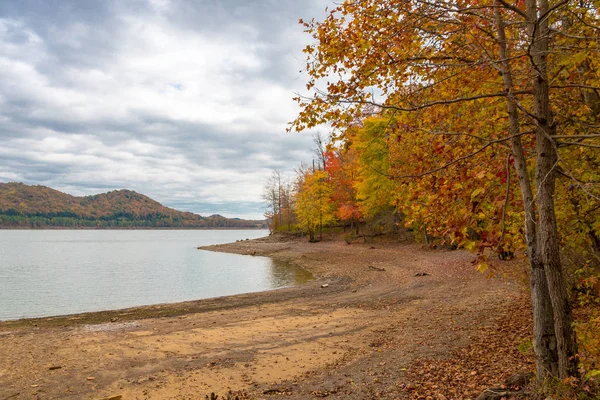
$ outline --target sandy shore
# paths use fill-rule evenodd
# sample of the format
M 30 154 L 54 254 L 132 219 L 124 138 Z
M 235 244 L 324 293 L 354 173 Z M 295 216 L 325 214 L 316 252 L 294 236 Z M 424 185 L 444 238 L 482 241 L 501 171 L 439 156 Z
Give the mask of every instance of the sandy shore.
M 477 393 L 515 371 L 530 367 L 530 360 L 516 349 L 528 337 L 527 306 L 519 284 L 510 279 L 489 279 L 473 270 L 472 255 L 461 251 L 430 250 L 415 244 L 325 242 L 310 244 L 305 241 L 273 237 L 204 248 L 208 250 L 267 256 L 297 264 L 311 271 L 319 279 L 295 288 L 190 302 L 77 315 L 0 323 L 0 399 L 126 399 L 202 399 L 213 391 L 223 398 L 229 390 L 241 398 L 336 398 L 475 398 Z

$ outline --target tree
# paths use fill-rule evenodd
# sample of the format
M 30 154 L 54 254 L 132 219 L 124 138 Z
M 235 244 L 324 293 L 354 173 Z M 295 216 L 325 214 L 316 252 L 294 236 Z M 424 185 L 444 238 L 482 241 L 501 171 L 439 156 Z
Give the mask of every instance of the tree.
M 320 132 L 313 135 L 313 145 L 312 152 L 316 158 L 316 169 L 324 170 L 326 163 L 326 156 L 329 138 L 325 138 Z
M 278 230 L 280 226 L 282 217 L 281 213 L 282 199 L 282 183 L 280 171 L 274 170 L 264 187 L 262 197 L 267 204 L 267 210 L 264 215 L 269 223 L 269 228 L 271 232 Z
M 310 171 L 305 172 L 302 176 L 299 190 L 296 196 L 296 211 L 298 218 L 299 225 L 308 232 L 310 242 L 316 241 L 315 235 L 318 229 L 320 235 L 320 240 L 322 240 L 322 227 L 334 221 L 334 209 L 330 197 L 332 192 L 331 187 L 328 183 L 328 177 L 326 172 L 320 170 Z
M 283 179 L 279 170 L 274 170 L 271 176 L 265 184 L 263 188 L 263 192 L 262 197 L 265 201 L 267 205 L 267 209 L 264 214 L 269 222 L 268 226 L 271 232 L 285 228 L 290 231 L 293 223 L 294 209 L 292 190 L 292 186 L 288 180 Z
M 332 145 L 326 153 L 325 171 L 327 172 L 332 191 L 331 198 L 334 204 L 337 216 L 341 221 L 350 222 L 350 230 L 355 229 L 358 235 L 360 222 L 362 216 L 356 196 L 356 190 L 355 186 L 357 175 L 355 170 L 356 162 L 354 158 L 356 155 L 352 148 L 348 148 L 344 150 L 334 149 Z
M 390 177 L 388 133 L 387 129 L 393 119 L 386 116 L 373 116 L 369 113 L 344 130 L 340 138 L 339 156 L 342 161 L 344 175 L 352 179 L 341 180 L 347 184 L 341 187 L 352 186 L 344 190 L 347 207 L 355 218 L 364 219 L 366 226 L 376 233 L 393 232 L 397 230 L 398 217 L 394 207 L 397 197 L 395 192 L 396 184 Z
M 307 46 L 310 97 L 296 97 L 303 109 L 291 128 L 299 130 L 325 123 L 343 132 L 360 116 L 366 105 L 379 107 L 392 122 L 387 129 L 390 157 L 390 178 L 411 187 L 397 204 L 406 207 L 409 199 L 419 212 L 431 217 L 434 209 L 447 211 L 445 218 L 430 218 L 436 230 L 461 243 L 471 243 L 483 256 L 485 249 L 499 251 L 517 244 L 519 230 L 506 231 L 511 219 L 521 216 L 520 228 L 529 261 L 534 315 L 534 344 L 539 380 L 549 375 L 561 378 L 577 374 L 577 349 L 560 251 L 559 228 L 557 224 L 557 181 L 564 178 L 588 200 L 598 200 L 598 180 L 593 171 L 573 168 L 570 158 L 573 146 L 596 160 L 587 150 L 600 147 L 592 142 L 598 138 L 599 83 L 598 74 L 598 8 L 594 1 L 544 0 L 519 0 L 513 3 L 502 0 L 439 1 L 421 0 L 347 0 L 331 11 L 323 22 L 311 21 L 303 23 L 318 44 Z M 521 193 L 520 200 L 510 194 L 515 180 Z M 321 79 L 328 81 L 326 89 L 317 88 Z M 475 228 L 480 229 L 476 236 L 467 233 Z M 518 178 L 511 182 L 511 169 Z

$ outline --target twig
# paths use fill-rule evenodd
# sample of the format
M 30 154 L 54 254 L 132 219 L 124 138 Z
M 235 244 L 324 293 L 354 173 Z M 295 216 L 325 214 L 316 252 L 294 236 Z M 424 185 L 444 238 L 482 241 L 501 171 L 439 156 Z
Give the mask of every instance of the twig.
M 600 145 L 595 145 L 583 143 L 575 142 L 558 142 L 556 143 L 558 147 L 573 146 L 578 146 L 591 148 L 595 148 L 600 149 Z
M 343 100 L 332 98 L 331 101 L 340 104 L 366 104 L 376 106 L 381 108 L 407 112 L 417 111 L 439 105 L 455 104 L 456 103 L 473 101 L 490 98 L 501 97 L 507 97 L 507 92 L 500 92 L 498 93 L 491 93 L 473 96 L 456 98 L 443 100 L 434 101 L 416 106 L 407 108 L 398 106 L 381 104 L 373 101 L 365 100 Z M 512 91 L 511 95 L 528 94 L 532 94 L 532 91 L 528 90 Z M 321 92 L 322 96 L 328 97 L 327 93 Z
M 502 216 L 501 223 L 501 235 L 499 239 L 498 243 L 496 247 L 496 252 L 498 252 L 503 241 L 505 233 L 505 222 L 508 200 L 509 202 L 510 188 L 510 164 L 511 154 L 508 154 L 506 164 L 506 174 L 507 174 L 505 198 L 503 206 Z
M 560 138 L 563 139 L 583 139 L 596 138 L 600 138 L 600 134 L 589 134 L 585 135 L 552 135 L 551 137 L 554 139 Z

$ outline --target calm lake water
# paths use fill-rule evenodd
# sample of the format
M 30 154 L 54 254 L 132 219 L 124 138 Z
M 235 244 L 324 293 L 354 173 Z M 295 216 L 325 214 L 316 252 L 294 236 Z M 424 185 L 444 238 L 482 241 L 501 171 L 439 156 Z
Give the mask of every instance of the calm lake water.
M 59 315 L 207 298 L 266 290 L 294 285 L 312 279 L 311 274 L 301 268 L 275 262 L 268 258 L 220 253 L 197 250 L 196 246 L 232 242 L 242 239 L 266 236 L 269 231 L 259 230 L 9 230 L 0 230 L 0 320 Z

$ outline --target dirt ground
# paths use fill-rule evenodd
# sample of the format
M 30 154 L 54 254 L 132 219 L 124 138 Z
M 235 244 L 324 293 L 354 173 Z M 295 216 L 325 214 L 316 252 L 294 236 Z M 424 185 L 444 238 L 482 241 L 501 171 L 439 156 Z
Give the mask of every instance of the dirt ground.
M 203 399 L 213 391 L 223 400 L 229 391 L 231 398 L 267 399 L 272 398 L 307 399 L 323 397 L 365 399 L 468 399 L 517 370 L 531 368 L 530 358 L 516 349 L 527 343 L 529 310 L 521 285 L 514 279 L 488 278 L 474 270 L 472 255 L 462 251 L 430 250 L 421 245 L 375 242 L 346 244 L 343 240 L 307 243 L 305 239 L 268 238 L 207 247 L 211 250 L 270 257 L 297 264 L 311 271 L 318 279 L 300 286 L 267 292 L 182 303 L 60 317 L 0 322 L 0 399 Z

